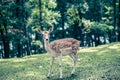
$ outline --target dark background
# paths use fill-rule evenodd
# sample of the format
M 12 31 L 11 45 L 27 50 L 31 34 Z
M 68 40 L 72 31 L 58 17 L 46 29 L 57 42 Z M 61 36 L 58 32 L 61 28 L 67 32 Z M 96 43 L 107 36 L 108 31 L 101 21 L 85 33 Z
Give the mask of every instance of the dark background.
M 2 58 L 23 57 L 27 55 L 37 54 L 44 53 L 42 37 L 37 31 L 40 27 L 43 30 L 47 30 L 51 27 L 50 23 L 54 26 L 54 30 L 51 34 L 50 41 L 63 38 L 72 37 L 81 41 L 80 47 L 86 47 L 97 46 L 103 44 L 109 43 L 116 42 L 120 41 L 120 0 L 69 0 L 1 0 L 0 3 L 0 57 Z

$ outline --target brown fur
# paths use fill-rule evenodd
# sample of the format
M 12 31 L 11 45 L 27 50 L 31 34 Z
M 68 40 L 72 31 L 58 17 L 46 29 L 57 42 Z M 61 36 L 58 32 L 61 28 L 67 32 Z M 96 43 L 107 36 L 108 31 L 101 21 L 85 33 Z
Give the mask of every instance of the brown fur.
M 61 53 L 61 49 L 72 48 L 73 51 L 75 51 L 79 49 L 80 42 L 78 40 L 71 38 L 64 38 L 66 39 L 62 39 L 56 40 L 54 41 L 49 44 L 52 50 L 53 50 L 57 53 Z

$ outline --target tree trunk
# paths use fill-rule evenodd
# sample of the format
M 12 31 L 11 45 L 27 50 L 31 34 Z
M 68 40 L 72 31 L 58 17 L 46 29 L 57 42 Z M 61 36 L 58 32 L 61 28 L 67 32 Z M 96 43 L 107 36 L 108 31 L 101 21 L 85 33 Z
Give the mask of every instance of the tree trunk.
M 91 42 L 92 42 L 92 48 L 94 46 L 95 43 L 95 40 L 93 39 L 91 35 L 91 39 L 92 41 Z M 93 35 L 94 36 L 94 35 Z M 95 38 L 95 37 L 94 38 Z
M 103 38 L 104 40 L 103 44 L 106 44 L 106 38 L 104 34 Z
M 9 45 L 9 41 L 7 36 L 6 36 L 8 32 L 7 33 L 7 28 L 6 19 L 3 23 L 5 31 L 5 36 L 3 32 L 2 34 L 3 36 L 3 40 L 4 50 L 4 58 L 9 58 L 9 49 L 10 51 L 9 47 L 10 49 Z
M 64 27 L 65 19 L 65 12 L 64 14 L 65 11 L 63 6 L 62 9 L 64 11 L 60 11 L 61 13 L 61 21 L 62 33 L 62 38 L 65 38 L 65 31 Z
M 84 24 L 82 23 L 82 19 L 83 15 L 80 10 L 80 7 L 77 8 L 80 20 L 79 22 L 81 23 L 81 26 L 79 30 L 80 30 L 80 34 L 79 32 L 81 42 L 81 46 L 84 46 L 84 35 L 82 29 L 84 29 Z
M 118 41 L 120 41 L 120 0 L 119 1 L 119 8 L 118 17 L 119 15 L 118 22 Z
M 43 26 L 42 21 L 42 4 L 41 0 L 39 0 L 39 26 L 40 24 L 42 31 L 43 29 L 43 27 L 42 24 Z
M 99 42 L 98 41 L 98 36 L 97 35 L 99 34 L 95 34 L 95 46 L 98 46 Z
M 8 42 L 5 38 L 5 36 L 3 32 L 1 32 L 2 39 L 4 52 L 3 57 L 5 58 L 9 58 L 9 40 Z
M 116 19 L 117 21 L 116 16 L 116 0 L 113 0 L 113 4 L 114 14 L 114 24 L 113 22 L 114 30 L 114 42 L 118 41 L 117 39 L 117 35 L 116 32 L 117 34 L 116 30 L 117 32 L 116 27 L 117 29 L 116 24 Z
M 2 43 L 3 43 L 3 49 L 4 53 L 2 53 L 4 58 L 9 58 L 9 41 L 6 35 L 7 35 L 7 21 L 6 17 L 7 19 L 6 15 L 2 16 L 4 15 L 0 12 L 0 19 L 1 17 L 0 24 L 0 28 L 2 24 L 3 28 L 4 29 L 0 30 Z M 2 6 L 4 6 L 3 4 Z
M 26 1 L 22 0 L 22 7 L 24 11 L 24 13 L 22 15 L 22 20 L 24 24 L 23 23 L 24 31 L 25 34 L 23 35 L 27 38 L 26 43 L 26 49 L 27 55 L 30 55 L 31 54 L 30 49 L 30 44 L 28 32 L 28 28 L 27 30 L 28 26 L 25 24 L 27 24 L 27 20 L 26 22 L 28 15 L 27 17 L 27 13 L 24 6 L 25 2 Z
M 79 28 L 80 30 L 79 24 L 80 23 L 76 21 L 73 26 L 73 32 L 72 30 L 73 34 L 72 32 L 73 38 L 74 38 L 79 40 L 78 35 L 79 37 L 78 33 L 80 32 Z
M 9 58 L 9 41 L 5 41 L 4 39 L 3 43 L 4 47 L 4 58 Z
M 3 43 L 4 42 L 0 41 L 0 58 L 3 58 L 3 54 L 4 56 L 3 51 Z M 1 35 L 0 34 L 0 36 L 1 36 Z
M 31 46 L 30 43 L 29 37 L 27 29 L 27 28 L 24 24 L 24 29 L 25 37 L 27 38 L 26 42 L 25 46 L 26 44 L 26 49 L 27 55 L 31 55 L 30 46 Z
M 98 45 L 100 45 L 101 44 L 100 39 L 100 35 L 98 35 Z
M 16 6 L 17 4 L 16 10 L 16 14 L 15 14 L 17 19 L 20 21 L 23 21 L 23 24 L 18 23 L 15 27 L 19 29 L 25 29 L 23 28 L 25 23 L 24 22 L 24 15 L 23 17 L 24 13 L 24 10 L 20 8 L 23 8 L 22 4 L 23 6 L 23 0 L 16 0 Z M 17 41 L 17 54 L 18 52 L 17 57 L 22 57 L 23 53 L 22 52 L 22 46 L 21 48 L 22 45 L 20 41 L 21 41 L 21 38 L 18 38 Z M 19 33 L 18 35 L 20 35 Z M 21 13 L 22 13 L 22 14 L 21 15 Z
M 26 45 L 27 49 L 26 47 L 27 55 L 31 55 L 31 52 L 30 45 L 31 47 L 30 42 L 28 32 L 26 26 L 25 27 L 25 37 L 27 38 Z
M 16 41 L 19 41 L 17 42 L 18 44 L 17 48 L 18 52 L 17 57 L 22 57 L 22 49 L 20 39 Z
M 99 0 L 100 8 L 100 20 L 102 20 L 103 14 L 103 4 L 102 0 Z
M 99 23 L 102 19 L 103 15 L 103 5 L 102 0 L 98 0 L 98 4 L 99 8 L 97 9 L 101 10 L 97 12 L 99 13 L 98 16 L 98 21 Z

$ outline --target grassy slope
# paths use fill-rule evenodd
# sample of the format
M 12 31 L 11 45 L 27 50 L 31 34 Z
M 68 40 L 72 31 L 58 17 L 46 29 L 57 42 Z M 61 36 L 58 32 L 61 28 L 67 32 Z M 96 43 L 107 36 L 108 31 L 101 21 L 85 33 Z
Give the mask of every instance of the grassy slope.
M 109 44 L 96 47 L 92 48 L 81 49 L 78 53 L 79 58 L 78 61 L 76 72 L 76 76 L 75 77 L 71 79 L 69 76 L 72 69 L 72 64 L 73 64 L 72 60 L 69 56 L 63 57 L 63 74 L 64 80 L 120 80 L 120 43 L 111 43 L 113 44 Z M 34 55 L 22 58 L 6 59 L 1 59 L 0 62 L 0 80 L 46 80 L 46 75 L 48 72 L 49 67 L 49 63 L 50 57 L 47 55 L 49 54 L 40 54 L 38 55 Z M 51 80 L 56 80 L 59 76 L 58 59 L 56 59 L 54 63 L 55 63 L 53 69 L 54 70 L 53 75 L 50 79 Z

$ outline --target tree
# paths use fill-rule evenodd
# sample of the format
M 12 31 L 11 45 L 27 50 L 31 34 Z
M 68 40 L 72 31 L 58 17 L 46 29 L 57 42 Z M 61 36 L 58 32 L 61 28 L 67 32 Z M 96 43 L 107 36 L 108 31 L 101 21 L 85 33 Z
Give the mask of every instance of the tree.
M 30 55 L 31 53 L 30 47 L 32 46 L 30 44 L 29 32 L 28 32 L 28 23 L 27 23 L 28 16 L 31 14 L 28 14 L 30 11 L 28 11 L 29 10 L 29 8 L 27 8 L 27 6 L 25 5 L 28 1 L 24 1 L 24 0 L 22 0 L 22 10 L 23 10 L 23 14 L 21 16 L 22 16 L 23 28 L 24 30 L 23 31 L 24 31 L 24 36 L 25 36 L 26 40 L 25 40 L 25 43 L 26 45 L 25 46 L 26 46 L 26 53 L 27 53 L 27 55 Z M 28 10 L 27 10 L 28 9 Z
M 50 28 L 52 26 L 49 24 L 55 25 L 53 24 L 57 24 L 57 20 L 60 15 L 59 16 L 59 12 L 55 11 L 56 5 L 57 7 L 55 0 L 43 0 L 45 1 L 41 0 L 37 1 L 38 0 L 30 0 L 28 4 L 34 7 L 29 8 L 31 9 L 31 14 L 29 18 L 28 17 L 28 22 L 29 26 L 27 27 L 31 28 L 31 35 L 33 35 L 36 37 L 33 39 L 33 43 L 36 45 L 32 45 L 35 47 L 33 47 L 36 54 L 37 53 L 41 50 L 42 46 L 39 46 L 37 43 L 40 38 L 40 41 L 42 41 L 41 37 L 42 36 L 37 33 L 38 28 L 41 28 L 43 30 Z
M 87 2 L 84 1 L 86 0 L 74 0 L 72 1 L 70 0 L 68 5 L 70 6 L 68 9 L 67 13 L 67 17 L 68 23 L 72 26 L 74 27 L 71 27 L 73 33 L 72 33 L 74 38 L 79 39 L 77 40 L 81 40 L 81 46 L 84 46 L 84 37 L 83 30 L 85 27 L 83 23 L 83 18 L 84 18 L 87 11 L 88 11 L 88 7 Z
M 61 17 L 60 24 L 61 28 L 62 26 L 62 38 L 65 38 L 65 30 L 64 25 L 65 27 L 65 20 L 66 16 L 65 12 L 66 14 L 66 9 L 67 1 L 63 0 L 57 0 L 57 5 L 58 3 L 57 8 L 60 12 Z
M 3 43 L 3 45 L 4 49 L 3 47 L 4 51 L 3 57 L 5 58 L 9 58 L 10 57 L 9 54 L 10 47 L 9 46 L 9 41 L 10 43 L 9 38 L 10 40 L 9 36 L 10 37 L 7 30 L 10 28 L 10 20 L 9 22 L 10 18 L 9 19 L 10 14 L 9 11 L 10 13 L 10 7 L 8 7 L 12 5 L 11 4 L 7 2 L 0 2 L 1 7 L 0 10 L 0 27 L 1 39 Z
M 118 41 L 120 41 L 120 0 L 118 2 Z
M 117 29 L 117 23 L 116 25 L 117 21 L 117 20 L 116 16 L 117 18 L 116 11 L 116 1 L 118 0 L 113 0 L 113 7 L 114 13 L 113 11 L 114 19 L 113 23 L 114 27 L 114 40 L 116 43 L 117 39 L 117 31 L 116 33 Z
M 120 41 L 120 0 L 110 0 L 112 1 L 106 0 L 56 0 L 7 0 L 3 0 L 1 1 L 0 2 L 0 50 L 0 54 L 1 56 L 6 58 L 13 57 L 22 57 L 26 55 L 28 55 L 40 53 L 44 52 L 43 46 L 42 35 L 39 35 L 37 31 L 40 27 L 43 30 L 47 30 L 52 26 L 54 26 L 54 30 L 51 34 L 50 42 L 56 39 L 57 39 L 69 37 L 72 37 L 81 41 L 81 46 L 97 46 L 101 44 L 110 43 L 116 41 Z

